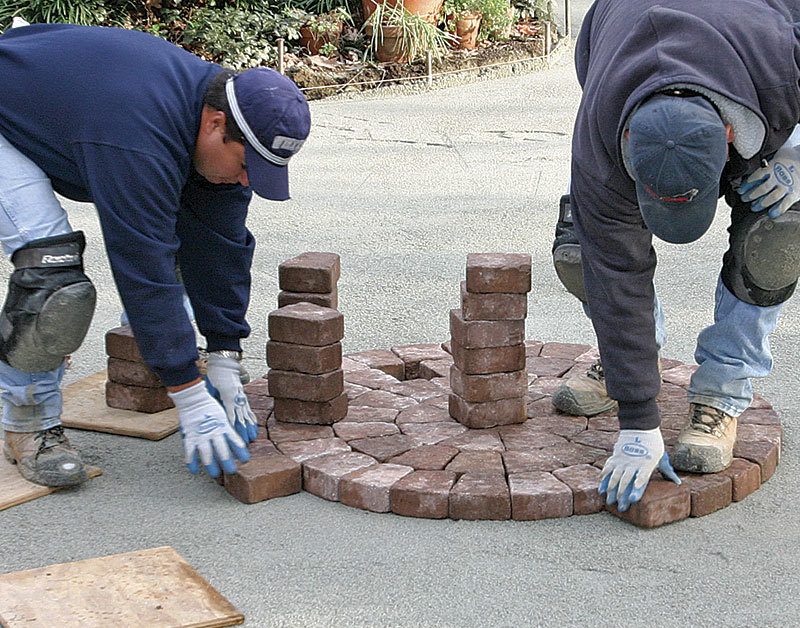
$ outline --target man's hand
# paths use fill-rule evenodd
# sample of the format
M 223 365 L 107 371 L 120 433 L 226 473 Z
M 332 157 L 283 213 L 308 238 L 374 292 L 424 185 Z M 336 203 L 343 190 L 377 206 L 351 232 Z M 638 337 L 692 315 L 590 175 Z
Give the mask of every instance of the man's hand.
M 630 505 L 640 500 L 644 493 L 653 471 L 658 468 L 664 477 L 678 484 L 682 482 L 675 473 L 664 450 L 663 440 L 659 427 L 651 430 L 620 430 L 620 434 L 612 455 L 606 462 L 601 473 L 601 479 L 598 492 L 606 495 L 606 505 L 613 505 L 616 501 L 619 512 L 627 511 Z
M 800 127 L 798 127 L 783 146 L 776 153 L 771 160 L 743 180 L 738 189 L 740 196 L 743 201 L 752 203 L 751 210 L 757 212 L 768 210 L 769 217 L 775 219 L 784 213 L 795 203 L 800 199 L 800 139 Z
M 208 357 L 207 378 L 218 394 L 227 416 L 228 420 L 242 440 L 246 443 L 251 443 L 256 439 L 258 428 L 255 415 L 251 409 L 241 382 L 241 373 L 239 361 L 231 357 L 226 357 L 215 352 L 209 352 Z
M 229 424 L 224 409 L 209 393 L 203 380 L 196 384 L 168 394 L 177 407 L 185 451 L 185 462 L 190 472 L 196 474 L 200 471 L 200 462 L 212 479 L 220 476 L 220 467 L 225 473 L 232 474 L 236 472 L 236 464 L 231 454 L 241 462 L 247 462 L 250 457 L 245 444 Z

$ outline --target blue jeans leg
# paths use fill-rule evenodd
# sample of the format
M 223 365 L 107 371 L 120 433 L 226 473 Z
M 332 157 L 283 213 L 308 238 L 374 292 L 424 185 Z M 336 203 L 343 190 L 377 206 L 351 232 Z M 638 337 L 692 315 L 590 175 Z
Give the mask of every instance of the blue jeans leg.
M 698 336 L 695 359 L 699 366 L 691 379 L 688 391 L 689 402 L 711 406 L 736 417 L 751 404 L 753 393 L 750 378 L 767 376 L 771 371 L 773 365 L 768 336 L 777 326 L 782 304 L 766 307 L 759 307 L 739 300 L 725 287 L 720 278 L 716 284 L 714 324 L 704 329 Z
M 20 247 L 33 240 L 72 232 L 66 213 L 54 195 L 50 181 L 44 172 L 0 135 L 0 243 L 5 254 L 9 256 Z M 60 388 L 64 366 L 49 372 L 31 373 L 20 371 L 0 361 L 0 398 L 3 402 L 2 428 L 16 432 L 30 432 L 43 430 L 60 424 L 62 401 Z

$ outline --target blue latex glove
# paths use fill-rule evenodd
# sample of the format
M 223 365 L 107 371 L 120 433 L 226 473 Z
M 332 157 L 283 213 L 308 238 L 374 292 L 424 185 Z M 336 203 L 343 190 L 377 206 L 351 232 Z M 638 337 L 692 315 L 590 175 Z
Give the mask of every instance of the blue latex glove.
M 752 203 L 751 210 L 757 212 L 768 210 L 769 217 L 775 219 L 784 213 L 795 203 L 800 199 L 800 144 L 800 126 L 798 126 L 786 142 L 776 153 L 770 161 L 765 161 L 763 166 L 744 179 L 737 189 L 743 201 Z
M 651 430 L 621 430 L 612 455 L 606 462 L 601 473 L 601 479 L 598 492 L 606 495 L 606 504 L 610 506 L 616 502 L 619 512 L 626 512 L 632 504 L 640 500 L 644 493 L 653 472 L 657 467 L 664 477 L 678 484 L 682 483 L 670 464 L 668 455 L 664 450 L 663 440 L 659 427 Z
M 212 395 L 216 392 L 219 400 L 224 408 L 229 422 L 243 441 L 247 444 L 252 442 L 257 438 L 258 428 L 255 416 L 250 406 L 241 381 L 241 366 L 239 361 L 230 357 L 225 357 L 212 351 L 208 356 L 207 379 L 213 390 Z
M 250 457 L 246 445 L 234 430 L 228 421 L 223 407 L 209 394 L 203 381 L 181 391 L 168 393 L 177 408 L 183 439 L 186 466 L 193 475 L 199 473 L 201 463 L 209 475 L 214 478 L 220 475 L 221 470 L 229 474 L 236 473 L 236 465 L 233 456 L 241 462 L 247 462 Z

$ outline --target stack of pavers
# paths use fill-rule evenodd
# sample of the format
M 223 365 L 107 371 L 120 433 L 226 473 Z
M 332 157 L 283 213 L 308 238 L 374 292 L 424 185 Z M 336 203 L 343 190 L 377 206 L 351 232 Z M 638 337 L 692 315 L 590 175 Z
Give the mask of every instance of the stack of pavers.
M 122 326 L 107 331 L 105 338 L 105 345 L 108 358 L 107 369 L 107 381 L 105 387 L 106 403 L 109 407 L 146 413 L 155 413 L 174 407 L 174 406 L 159 378 L 146 365 L 142 357 L 130 326 Z
M 525 365 L 525 320 L 527 312 L 527 294 L 531 288 L 531 257 L 526 254 L 483 253 L 467 255 L 466 282 L 461 283 L 461 308 L 450 311 L 451 350 L 454 361 L 450 371 L 451 392 L 449 399 L 450 416 L 469 428 L 484 428 L 524 422 L 526 418 L 527 375 Z
M 349 404 L 344 388 L 341 341 L 344 335 L 344 322 L 342 314 L 337 310 L 337 284 L 340 274 L 340 260 L 337 254 L 308 252 L 279 264 L 279 308 L 268 315 L 269 340 L 267 344 L 267 354 L 269 394 L 274 398 L 274 419 L 281 422 L 329 425 L 345 418 Z
M 329 308 L 338 309 L 338 294 L 337 283 L 340 276 L 340 256 L 334 253 L 316 252 L 306 252 L 283 262 L 279 266 L 279 284 L 278 307 L 304 302 L 310 303 Z

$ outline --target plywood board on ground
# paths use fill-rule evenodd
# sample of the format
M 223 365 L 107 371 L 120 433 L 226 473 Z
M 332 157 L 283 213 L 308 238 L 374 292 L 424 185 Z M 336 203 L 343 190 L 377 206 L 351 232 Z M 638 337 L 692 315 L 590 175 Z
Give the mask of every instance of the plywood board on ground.
M 62 421 L 66 427 L 143 438 L 151 440 L 160 440 L 177 431 L 179 426 L 177 410 L 173 408 L 156 413 L 149 414 L 107 407 L 105 400 L 105 384 L 107 377 L 105 371 L 101 371 L 71 384 L 65 387 L 63 391 L 64 402 L 63 406 Z
M 58 489 L 42 486 L 25 480 L 20 474 L 16 466 L 6 460 L 5 456 L 0 456 L 0 511 L 8 508 L 49 494 Z M 103 472 L 98 467 L 88 466 L 88 474 L 91 479 L 99 475 Z M 0 439 L 0 450 L 3 446 L 3 441 Z
M 220 627 L 241 624 L 245 618 L 170 546 L 150 549 L 55 565 L 37 569 L 0 575 L 0 625 L 9 628 L 25 627 L 94 628 L 113 626 L 146 626 L 150 628 L 173 627 Z

